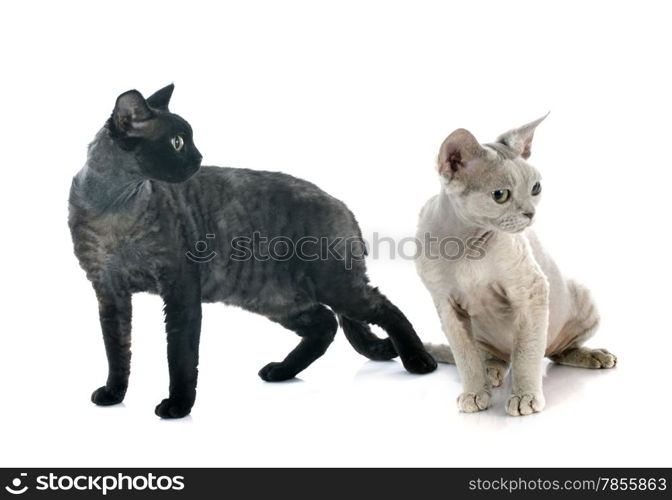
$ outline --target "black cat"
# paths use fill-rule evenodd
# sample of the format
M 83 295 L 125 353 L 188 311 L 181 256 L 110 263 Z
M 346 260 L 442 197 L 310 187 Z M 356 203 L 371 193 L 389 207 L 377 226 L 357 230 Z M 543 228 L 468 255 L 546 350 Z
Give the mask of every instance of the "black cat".
M 171 84 L 145 100 L 135 89 L 118 96 L 113 114 L 89 146 L 86 166 L 72 179 L 69 222 L 76 255 L 96 293 L 109 367 L 107 383 L 92 394 L 93 402 L 102 406 L 121 402 L 126 392 L 130 369 L 131 319 L 131 295 L 143 291 L 159 294 L 164 299 L 170 379 L 169 397 L 155 408 L 159 417 L 182 417 L 188 414 L 195 401 L 202 302 L 225 302 L 262 314 L 301 336 L 300 344 L 281 362 L 269 363 L 258 373 L 266 382 L 291 379 L 325 352 L 337 330 L 336 312 L 347 338 L 358 352 L 372 359 L 387 360 L 399 354 L 406 369 L 413 373 L 433 372 L 437 363 L 427 354 L 408 320 L 386 297 L 369 285 L 362 254 L 351 251 L 362 238 L 356 220 L 347 207 L 312 184 L 280 173 L 200 166 L 202 158 L 193 141 L 190 124 L 167 109 L 173 89 Z M 382 340 L 372 333 L 367 323 L 379 325 L 391 336 Z M 269 255 L 280 240 L 283 255 Z M 283 249 L 297 243 L 291 255 Z

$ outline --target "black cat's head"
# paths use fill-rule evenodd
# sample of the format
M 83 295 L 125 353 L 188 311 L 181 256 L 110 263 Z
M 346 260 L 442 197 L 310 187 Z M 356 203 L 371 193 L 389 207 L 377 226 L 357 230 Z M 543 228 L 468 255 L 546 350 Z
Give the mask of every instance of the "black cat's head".
M 146 99 L 136 90 L 130 90 L 122 94 L 117 98 L 114 110 L 108 122 L 112 136 L 121 148 L 133 152 L 141 173 L 151 179 L 176 183 L 185 181 L 199 170 L 202 157 L 194 143 L 191 126 L 184 119 L 168 110 L 168 105 L 174 88 L 172 84 L 161 89 Z

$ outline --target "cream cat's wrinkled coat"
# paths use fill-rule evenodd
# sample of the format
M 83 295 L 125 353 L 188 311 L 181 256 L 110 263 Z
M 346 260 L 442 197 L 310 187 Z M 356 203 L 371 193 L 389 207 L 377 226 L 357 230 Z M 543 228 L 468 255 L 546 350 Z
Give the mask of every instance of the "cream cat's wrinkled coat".
M 465 391 L 457 398 L 460 411 L 471 412 L 485 410 L 490 404 L 491 387 L 500 385 L 510 366 L 512 374 L 512 392 L 506 404 L 506 411 L 512 415 L 525 415 L 542 410 L 545 404 L 542 389 L 542 359 L 546 356 L 558 363 L 587 368 L 609 368 L 615 366 L 616 357 L 604 350 L 580 347 L 597 329 L 599 316 L 587 289 L 575 282 L 564 278 L 529 226 L 533 220 L 540 190 L 540 174 L 525 161 L 529 156 L 533 132 L 542 119 L 504 134 L 495 143 L 481 146 L 468 131 L 459 128 L 445 140 L 440 150 L 438 164 L 442 187 L 440 194 L 430 199 L 421 211 L 417 235 L 420 240 L 429 242 L 416 261 L 419 274 L 432 296 L 450 346 L 428 345 L 429 350 L 439 361 L 456 363 Z M 442 242 L 456 240 L 477 245 L 481 252 L 448 259 L 441 251 Z

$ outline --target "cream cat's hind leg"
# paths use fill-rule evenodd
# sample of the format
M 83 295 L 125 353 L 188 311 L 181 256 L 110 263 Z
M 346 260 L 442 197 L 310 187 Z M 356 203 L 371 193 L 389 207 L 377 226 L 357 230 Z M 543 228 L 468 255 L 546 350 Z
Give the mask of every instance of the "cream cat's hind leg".
M 576 367 L 597 369 L 606 368 L 612 368 L 616 366 L 617 362 L 617 357 L 604 349 L 594 349 L 583 347 L 577 347 L 568 349 L 556 355 L 549 357 L 554 363 Z
M 493 356 L 486 357 L 486 373 L 490 382 L 493 387 L 500 387 L 508 373 L 510 365 L 507 361 L 502 360 Z
M 501 386 L 509 370 L 509 363 L 483 351 L 484 359 L 485 357 L 486 374 L 491 386 L 495 388 Z M 434 358 L 439 363 L 455 364 L 454 356 L 449 345 L 441 344 L 425 343 L 425 348 Z
M 548 358 L 556 363 L 575 367 L 596 369 L 607 368 L 613 368 L 617 362 L 617 357 L 605 349 L 592 349 L 581 345 L 593 336 L 599 326 L 599 315 L 587 288 L 573 281 L 569 281 L 568 286 L 577 314 L 567 322 L 549 350 Z

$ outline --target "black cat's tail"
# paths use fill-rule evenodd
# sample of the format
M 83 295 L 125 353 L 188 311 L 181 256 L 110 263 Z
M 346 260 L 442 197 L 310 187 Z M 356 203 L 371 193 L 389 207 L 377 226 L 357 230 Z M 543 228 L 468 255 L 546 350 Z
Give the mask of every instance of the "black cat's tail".
M 339 323 L 343 330 L 347 339 L 356 351 L 360 354 L 372 360 L 381 361 L 386 360 L 390 360 L 398 356 L 390 338 L 380 338 L 373 334 L 368 324 L 355 320 L 343 315 L 338 315 Z

